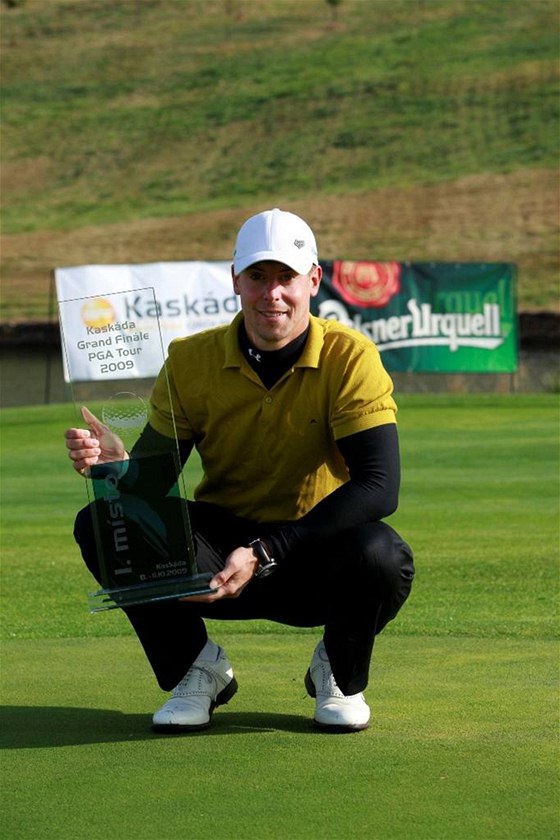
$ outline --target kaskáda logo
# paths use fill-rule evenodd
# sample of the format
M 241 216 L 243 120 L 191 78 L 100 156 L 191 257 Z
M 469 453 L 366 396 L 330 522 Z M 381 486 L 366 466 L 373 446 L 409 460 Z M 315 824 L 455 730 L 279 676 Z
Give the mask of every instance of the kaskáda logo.
M 139 294 L 125 298 L 125 317 L 138 320 L 162 317 L 180 318 L 197 318 L 223 316 L 229 316 L 236 313 L 240 309 L 236 295 L 220 296 L 207 295 L 203 297 L 189 297 L 186 293 L 179 298 L 161 300 L 146 299 Z

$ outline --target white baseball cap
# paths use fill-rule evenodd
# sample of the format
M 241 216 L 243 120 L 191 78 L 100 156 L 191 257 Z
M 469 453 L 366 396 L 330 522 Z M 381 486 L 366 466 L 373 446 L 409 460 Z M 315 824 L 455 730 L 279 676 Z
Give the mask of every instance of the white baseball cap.
M 299 274 L 307 274 L 314 264 L 318 264 L 318 252 L 314 235 L 308 224 L 295 214 L 275 208 L 255 215 L 248 219 L 239 230 L 233 256 L 234 271 L 236 275 L 255 263 L 266 260 L 276 261 L 287 265 Z

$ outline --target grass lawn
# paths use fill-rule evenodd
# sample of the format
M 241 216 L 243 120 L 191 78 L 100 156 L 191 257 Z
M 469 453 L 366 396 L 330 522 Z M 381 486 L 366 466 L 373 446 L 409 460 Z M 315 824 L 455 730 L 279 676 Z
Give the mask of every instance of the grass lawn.
M 234 661 L 240 690 L 231 703 L 216 713 L 212 730 L 201 736 L 166 737 L 149 732 L 150 713 L 163 699 L 123 616 L 118 611 L 92 616 L 87 613 L 86 594 L 93 586 L 77 558 L 70 534 L 73 514 L 86 493 L 66 463 L 61 431 L 73 421 L 70 405 L 2 411 L 2 543 L 3 555 L 2 732 L 3 828 L 6 838 L 177 838 L 352 838 L 507 838 L 517 840 L 558 836 L 558 656 L 557 631 L 558 557 L 558 402 L 556 396 L 408 395 L 400 398 L 400 427 L 404 472 L 400 510 L 391 521 L 415 547 L 418 573 L 413 594 L 395 623 L 379 637 L 368 692 L 374 718 L 368 731 L 344 736 L 318 734 L 309 723 L 312 705 L 301 683 L 319 630 L 293 631 L 265 622 L 213 623 L 210 629 Z M 194 462 L 187 477 L 191 487 L 199 472 Z

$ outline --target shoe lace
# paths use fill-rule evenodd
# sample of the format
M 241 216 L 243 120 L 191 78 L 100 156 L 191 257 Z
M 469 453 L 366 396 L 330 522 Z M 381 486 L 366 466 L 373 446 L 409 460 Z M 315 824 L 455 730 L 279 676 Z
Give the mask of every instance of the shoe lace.
M 329 664 L 321 661 L 316 667 L 316 670 L 320 679 L 315 683 L 317 694 L 324 696 L 344 697 L 335 680 Z
M 201 681 L 199 680 L 203 677 L 209 685 L 213 684 L 215 680 L 214 676 L 211 670 L 206 668 L 200 664 L 193 664 L 177 685 L 173 691 L 173 696 L 184 696 L 192 693 L 194 688 L 193 684 L 193 680 Z

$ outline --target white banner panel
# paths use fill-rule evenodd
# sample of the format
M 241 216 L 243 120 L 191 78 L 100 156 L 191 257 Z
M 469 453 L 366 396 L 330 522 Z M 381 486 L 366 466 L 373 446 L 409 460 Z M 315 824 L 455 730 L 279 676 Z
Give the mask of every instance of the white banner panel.
M 123 369 L 123 362 L 130 362 L 135 345 L 132 340 L 122 341 L 123 336 L 138 336 L 138 348 L 143 350 L 134 358 L 133 376 L 150 378 L 157 375 L 161 366 L 161 354 L 145 352 L 150 343 L 141 337 L 154 334 L 159 328 L 165 353 L 171 340 L 230 322 L 239 309 L 239 300 L 233 291 L 229 262 L 174 262 L 134 265 L 94 265 L 59 268 L 55 270 L 56 289 L 66 352 L 65 365 L 65 380 L 70 381 L 68 367 L 72 370 L 72 381 L 94 381 L 103 378 L 109 366 L 116 379 L 131 378 L 131 365 Z

